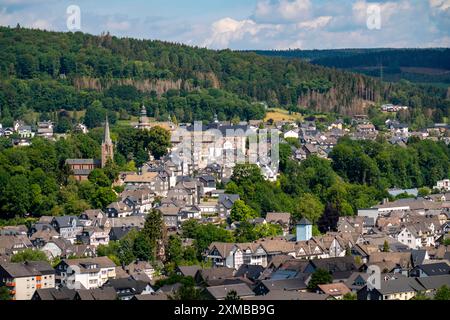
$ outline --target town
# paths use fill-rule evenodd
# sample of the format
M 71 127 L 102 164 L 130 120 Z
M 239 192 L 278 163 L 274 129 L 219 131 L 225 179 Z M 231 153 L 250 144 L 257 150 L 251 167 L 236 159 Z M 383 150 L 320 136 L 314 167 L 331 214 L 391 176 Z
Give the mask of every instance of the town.
M 450 126 L 440 123 L 417 132 L 392 117 L 376 127 L 366 115 L 327 120 L 317 116 L 294 120 L 219 121 L 216 114 L 213 121 L 199 125 L 157 121 L 147 116 L 147 107 L 142 105 L 138 121 L 129 125 L 135 132 L 165 131 L 171 138 L 167 148 L 159 155 L 146 148 L 148 159 L 134 170 L 116 172 L 108 188 L 114 187 L 114 201 L 101 203 L 96 209 L 87 209 L 77 214 L 36 216 L 27 222 L 0 226 L 0 298 L 7 300 L 199 300 L 377 300 L 448 299 L 450 284 L 450 179 L 435 180 L 433 188 L 425 183 L 407 188 L 389 188 L 381 201 L 356 201 L 355 208 L 344 209 L 339 195 L 336 216 L 329 202 L 325 208 L 309 193 L 300 200 L 300 207 L 285 212 L 262 209 L 258 212 L 247 197 L 254 184 L 279 184 L 291 166 L 308 166 L 312 163 L 332 163 L 337 166 L 341 141 L 348 143 L 372 143 L 381 139 L 393 148 L 406 149 L 411 141 L 438 143 L 447 146 L 450 142 Z M 65 158 L 64 164 L 73 183 L 101 182 L 107 169 L 114 165 L 117 140 L 107 117 L 103 120 L 101 158 Z M 67 134 L 54 134 L 52 121 L 39 122 L 32 126 L 18 119 L 12 127 L 0 127 L 0 136 L 11 141 L 13 149 L 31 148 L 37 139 L 52 142 L 67 138 Z M 248 146 L 249 135 L 266 135 L 272 131 L 264 156 Z M 81 121 L 73 128 L 77 135 L 86 136 L 90 130 Z M 199 148 L 184 150 L 198 137 Z M 280 151 L 280 157 L 271 158 L 275 145 Z M 382 106 L 379 113 L 392 113 L 393 109 Z M 248 161 L 235 161 L 240 154 Z M 276 201 L 270 198 L 257 201 Z

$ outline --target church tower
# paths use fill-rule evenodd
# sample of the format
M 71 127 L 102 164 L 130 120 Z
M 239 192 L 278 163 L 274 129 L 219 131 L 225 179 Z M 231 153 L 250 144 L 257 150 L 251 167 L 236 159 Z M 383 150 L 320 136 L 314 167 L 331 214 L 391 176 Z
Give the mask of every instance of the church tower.
M 139 121 L 138 128 L 141 129 L 147 129 L 150 127 L 149 120 L 148 120 L 146 107 L 143 105 L 141 109 Z
M 101 165 L 103 169 L 108 161 L 109 160 L 113 160 L 114 158 L 114 146 L 111 139 L 110 134 L 108 118 L 107 116 L 105 125 L 104 136 L 102 144 L 102 146 Z

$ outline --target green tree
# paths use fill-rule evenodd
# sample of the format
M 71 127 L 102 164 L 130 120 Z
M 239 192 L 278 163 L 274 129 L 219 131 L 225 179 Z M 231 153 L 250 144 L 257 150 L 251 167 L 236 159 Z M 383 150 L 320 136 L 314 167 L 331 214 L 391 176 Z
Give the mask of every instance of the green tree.
M 11 257 L 11 262 L 18 263 L 16 262 L 36 261 L 44 261 L 48 262 L 47 256 L 46 256 L 44 252 L 37 250 L 30 249 L 26 249 L 22 251 L 17 253 Z
M 352 293 L 348 293 L 343 296 L 343 300 L 357 300 L 357 298 L 356 294 Z
M 176 264 L 177 266 L 183 259 L 183 251 L 182 242 L 180 237 L 176 235 L 171 235 L 169 238 L 168 242 L 167 249 L 168 260 Z
M 450 300 L 450 288 L 445 285 L 441 286 L 436 292 L 435 297 L 434 295 L 434 300 Z
M 422 292 L 418 292 L 411 300 L 429 300 L 431 299 Z
M 102 187 L 97 189 L 91 197 L 90 199 L 91 203 L 94 208 L 101 209 L 105 208 L 110 204 L 116 201 L 117 201 L 117 197 L 113 190 L 109 187 Z
M 233 221 L 245 221 L 258 217 L 258 214 L 250 207 L 246 205 L 244 201 L 240 200 L 236 200 L 231 210 L 230 217 Z
M 180 288 L 174 295 L 169 297 L 172 300 L 183 301 L 187 301 L 202 300 L 201 290 L 192 285 L 188 285 L 184 284 Z
M 4 301 L 11 300 L 11 297 L 9 289 L 5 286 L 1 286 L 3 287 L 0 287 L 0 301 Z
M 157 126 L 150 129 L 149 132 L 147 144 L 148 148 L 151 153 L 156 159 L 160 159 L 163 156 L 167 154 L 169 149 L 171 145 L 170 136 L 170 132 L 158 126 Z
M 385 240 L 383 246 L 383 252 L 390 252 L 390 251 L 389 242 L 388 244 L 387 240 Z
M 105 121 L 106 117 L 106 111 L 103 107 L 103 105 L 100 100 L 95 100 L 87 110 L 85 115 L 84 120 L 85 125 L 89 128 L 92 128 L 101 127 Z
M 147 240 L 152 251 L 151 256 L 152 260 L 156 259 L 157 250 L 159 249 L 159 245 L 160 241 L 163 241 L 164 231 L 165 226 L 163 221 L 161 212 L 157 210 L 153 210 L 147 215 L 143 230 L 141 231 L 143 235 Z
M 321 203 L 320 199 L 313 195 L 308 193 L 300 197 L 297 202 L 295 209 L 294 216 L 299 221 L 302 217 L 306 218 L 314 224 L 319 220 L 323 213 L 325 208 L 323 204 Z
M 308 289 L 312 291 L 313 291 L 317 290 L 318 286 L 319 285 L 332 283 L 332 277 L 330 273 L 326 270 L 318 268 L 314 271 L 308 284 Z
M 228 292 L 225 298 L 226 301 L 237 301 L 242 300 L 239 296 L 235 290 L 232 290 Z
M 427 187 L 423 187 L 418 190 L 418 195 L 419 197 L 423 197 L 427 196 L 431 194 L 431 189 Z
M 110 187 L 111 185 L 111 181 L 105 173 L 103 169 L 97 169 L 99 168 L 95 169 L 89 174 L 88 178 L 91 182 L 100 187 Z
M 136 238 L 133 244 L 133 248 L 134 256 L 139 259 L 143 261 L 148 261 L 152 260 L 154 251 L 154 247 L 152 247 L 151 243 L 144 233 L 140 232 Z

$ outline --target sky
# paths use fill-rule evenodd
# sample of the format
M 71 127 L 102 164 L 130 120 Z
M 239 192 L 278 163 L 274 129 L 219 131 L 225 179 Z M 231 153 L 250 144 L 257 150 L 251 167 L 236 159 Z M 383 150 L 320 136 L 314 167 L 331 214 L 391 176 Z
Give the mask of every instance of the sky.
M 450 47 L 450 0 L 249 0 L 129 0 L 125 1 L 111 0 L 76 0 L 72 1 L 60 0 L 0 0 L 0 26 L 15 26 L 18 22 L 22 27 L 59 31 L 70 31 L 67 21 L 79 21 L 80 31 L 95 34 L 108 31 L 115 36 L 145 39 L 156 39 L 216 49 L 230 48 L 236 50 L 259 49 L 314 49 L 400 47 Z M 76 5 L 80 10 L 79 20 L 73 20 L 74 15 L 66 12 L 70 5 Z

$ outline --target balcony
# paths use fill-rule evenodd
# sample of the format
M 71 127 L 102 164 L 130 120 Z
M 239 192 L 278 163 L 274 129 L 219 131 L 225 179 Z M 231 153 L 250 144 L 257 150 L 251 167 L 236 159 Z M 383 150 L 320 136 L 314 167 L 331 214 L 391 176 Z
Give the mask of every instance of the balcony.
M 6 282 L 6 286 L 9 287 L 15 287 L 15 282 Z
M 10 295 L 15 295 L 16 293 L 16 291 L 15 290 L 11 290 L 10 293 Z

